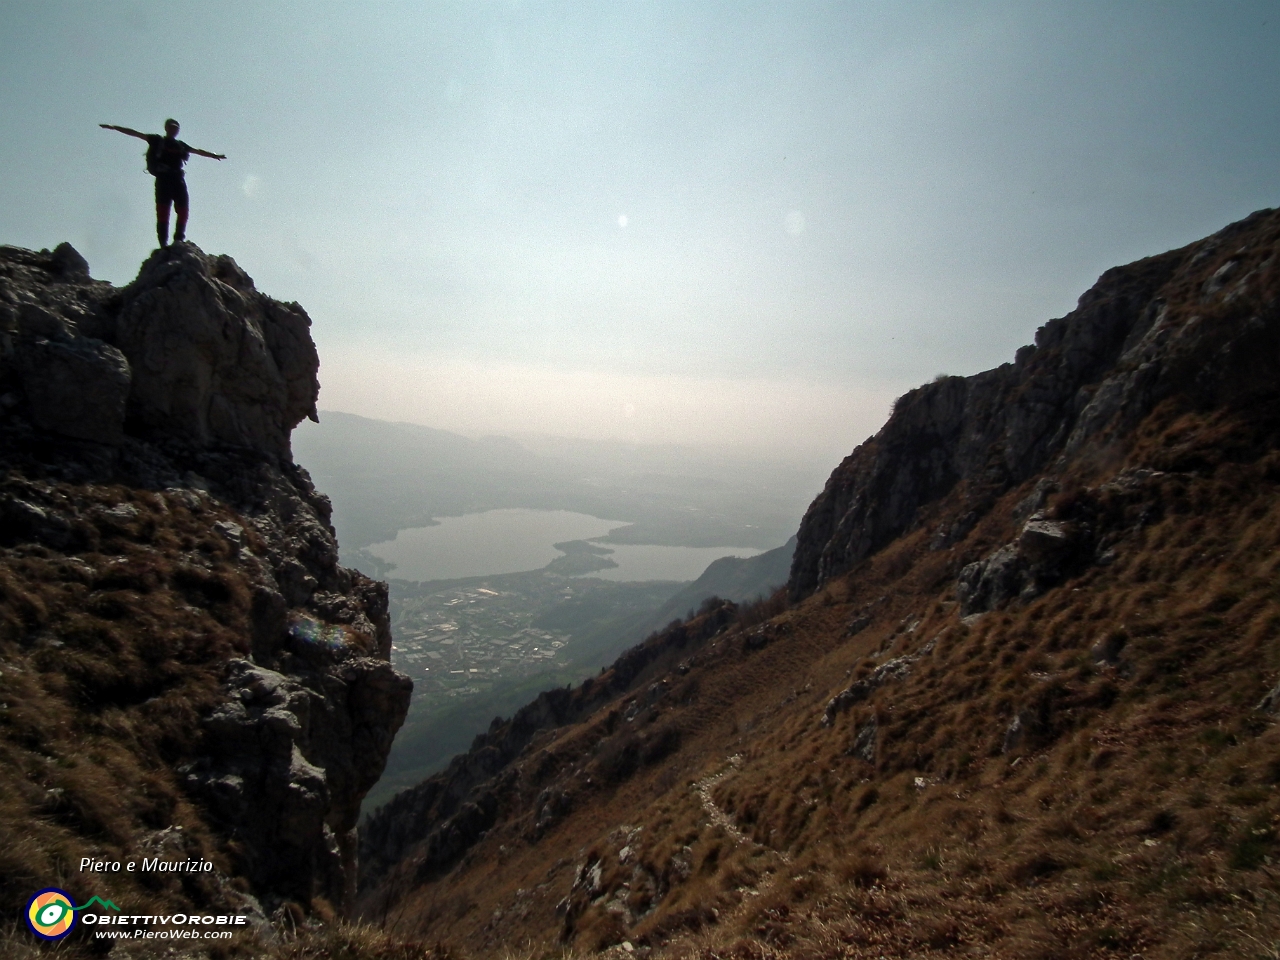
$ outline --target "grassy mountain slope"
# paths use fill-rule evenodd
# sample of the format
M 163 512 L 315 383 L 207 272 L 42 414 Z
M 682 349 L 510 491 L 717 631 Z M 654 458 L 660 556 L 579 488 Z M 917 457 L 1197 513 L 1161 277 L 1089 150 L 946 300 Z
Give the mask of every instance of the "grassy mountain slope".
M 889 426 L 842 465 L 802 526 L 789 595 L 750 609 L 710 603 L 695 618 L 647 642 L 657 654 L 621 682 L 605 673 L 607 699 L 591 704 L 591 687 L 563 692 L 577 708 L 526 715 L 520 739 L 497 723 L 416 812 L 413 831 L 388 818 L 379 864 L 366 860 L 363 915 L 402 935 L 446 940 L 470 952 L 588 950 L 703 957 L 1273 957 L 1280 951 L 1280 479 L 1280 265 L 1280 215 L 1268 210 L 1188 248 L 1109 272 L 1072 315 L 1045 327 L 1037 353 L 966 382 L 933 384 L 902 399 Z

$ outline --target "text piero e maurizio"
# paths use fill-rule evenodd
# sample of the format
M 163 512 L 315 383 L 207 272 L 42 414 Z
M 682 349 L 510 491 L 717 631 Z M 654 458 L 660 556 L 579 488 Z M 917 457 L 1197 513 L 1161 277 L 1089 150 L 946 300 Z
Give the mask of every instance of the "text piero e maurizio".
M 158 858 L 144 858 L 140 861 L 132 860 L 126 862 L 97 860 L 88 857 L 80 859 L 80 872 L 106 873 L 133 872 L 212 872 L 214 868 L 212 862 L 198 858 L 190 858 L 183 860 L 162 860 Z

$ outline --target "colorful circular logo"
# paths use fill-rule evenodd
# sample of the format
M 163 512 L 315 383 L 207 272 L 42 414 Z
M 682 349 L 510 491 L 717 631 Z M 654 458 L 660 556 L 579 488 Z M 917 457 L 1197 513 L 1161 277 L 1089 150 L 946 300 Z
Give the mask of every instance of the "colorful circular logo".
M 35 894 L 28 903 L 26 914 L 29 926 L 36 936 L 49 940 L 57 940 L 67 935 L 75 925 L 76 919 L 73 902 L 68 894 L 58 888 L 47 888 Z

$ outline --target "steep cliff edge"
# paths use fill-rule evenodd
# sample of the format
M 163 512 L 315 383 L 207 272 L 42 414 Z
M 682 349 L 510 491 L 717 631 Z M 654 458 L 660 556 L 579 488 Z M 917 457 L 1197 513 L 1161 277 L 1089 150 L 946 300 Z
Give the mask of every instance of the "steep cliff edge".
M 411 681 L 391 670 L 386 586 L 339 565 L 328 501 L 290 459 L 289 434 L 302 417 L 315 415 L 318 360 L 304 310 L 265 297 L 231 258 L 210 256 L 184 242 L 152 254 L 132 284 L 120 289 L 91 279 L 85 261 L 66 244 L 51 253 L 0 247 L 0 763 L 0 828 L 23 843 L 0 842 L 0 893 L 16 912 L 31 892 L 56 880 L 78 896 L 252 910 L 251 892 L 270 910 L 285 901 L 343 909 L 355 891 L 355 820 L 407 710 Z M 144 856 L 206 859 L 217 868 L 203 874 L 108 876 L 76 869 L 81 857 L 120 862 Z
M 927 505 L 953 494 L 964 508 L 934 535 L 934 546 L 943 550 L 964 537 L 1002 494 L 1042 471 L 1060 472 L 1078 458 L 1119 459 L 1133 429 L 1163 401 L 1198 408 L 1242 408 L 1273 399 L 1275 362 L 1280 352 L 1280 332 L 1275 324 L 1277 212 L 1266 209 L 1190 246 L 1107 271 L 1068 316 L 1046 323 L 1012 363 L 969 377 L 944 377 L 900 397 L 887 424 L 841 463 L 802 520 L 790 578 L 791 597 L 801 599 L 914 527 Z

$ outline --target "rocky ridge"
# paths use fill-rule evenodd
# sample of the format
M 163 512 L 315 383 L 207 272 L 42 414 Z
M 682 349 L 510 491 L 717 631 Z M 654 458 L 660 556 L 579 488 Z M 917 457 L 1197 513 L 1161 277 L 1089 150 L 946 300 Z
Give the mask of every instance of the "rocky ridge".
M 1122 439 L 1162 402 L 1177 396 L 1198 408 L 1245 407 L 1271 399 L 1274 383 L 1270 358 L 1276 357 L 1278 333 L 1273 323 L 1276 213 L 1266 209 L 1190 246 L 1106 271 L 1068 316 L 1046 323 L 1012 363 L 969 377 L 942 377 L 900 397 L 887 424 L 839 465 L 802 520 L 789 583 L 793 599 L 803 598 L 920 523 L 925 507 L 953 493 L 962 505 L 956 517 L 933 532 L 933 547 L 944 550 L 963 538 L 1001 495 L 1044 471 L 1046 475 L 1021 509 L 1025 520 L 1056 486 L 1053 477 L 1075 459 L 1114 456 Z M 1069 531 L 1032 516 L 1015 544 L 964 576 L 963 601 L 971 613 L 1050 581 L 1080 546 Z
M 340 912 L 353 896 L 356 872 L 355 826 L 362 798 L 380 775 L 390 744 L 407 711 L 411 682 L 391 668 L 386 586 L 339 565 L 328 501 L 290 457 L 289 433 L 304 416 L 315 417 L 318 360 L 305 311 L 263 295 L 229 256 L 208 256 L 188 242 L 155 252 L 124 289 L 91 279 L 84 260 L 66 243 L 50 253 L 0 247 L 0 655 L 5 704 L 0 731 L 10 744 L 7 801 L 34 817 L 53 802 L 53 824 L 28 856 L 5 863 L 5 897 L 19 897 L 53 865 L 56 849 L 129 855 L 159 836 L 181 836 L 219 864 L 220 883 L 169 891 L 189 901 L 236 905 L 248 889 L 266 904 L 326 902 Z M 64 785 L 52 786 L 38 756 L 60 757 L 79 772 Z M 113 768 L 100 755 L 122 736 L 134 746 Z M 112 790 L 117 817 L 108 830 L 96 808 Z M 134 797 L 142 780 L 163 802 Z M 73 877 L 90 892 L 93 878 Z

